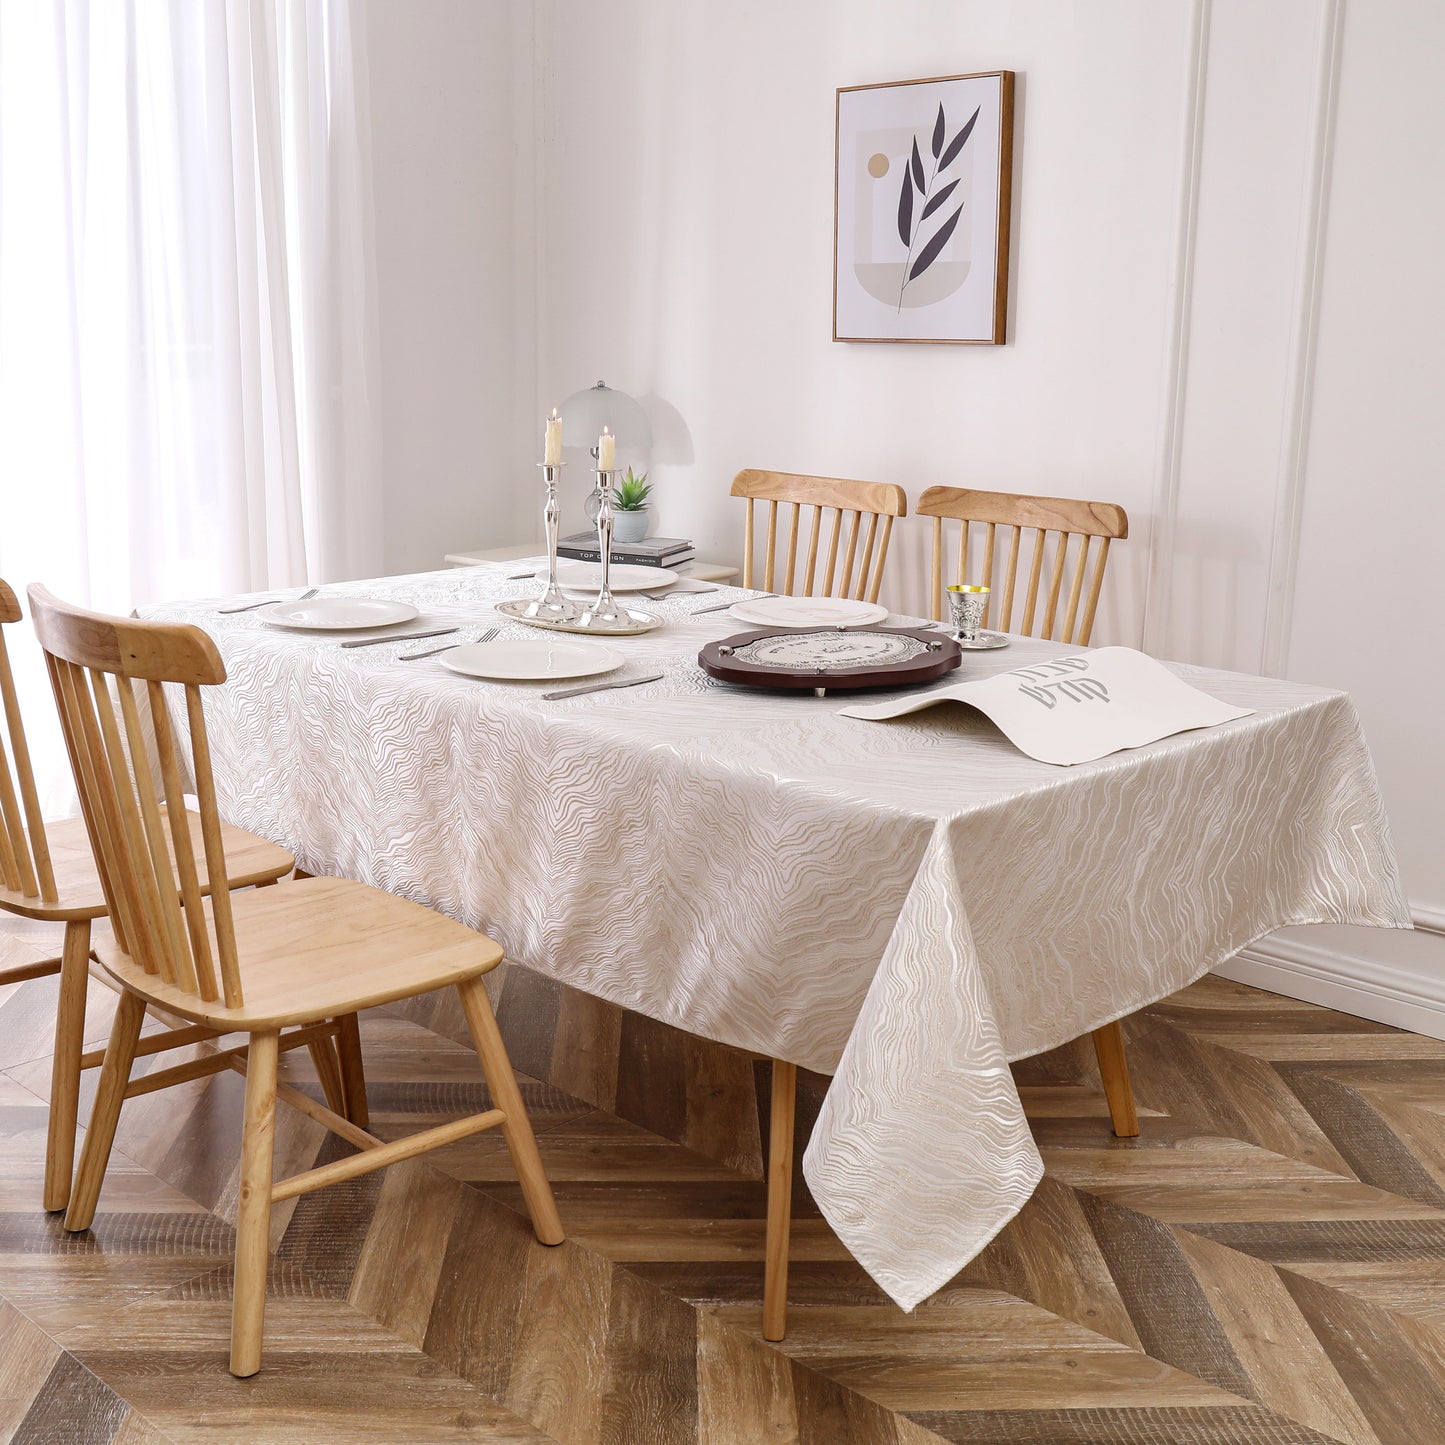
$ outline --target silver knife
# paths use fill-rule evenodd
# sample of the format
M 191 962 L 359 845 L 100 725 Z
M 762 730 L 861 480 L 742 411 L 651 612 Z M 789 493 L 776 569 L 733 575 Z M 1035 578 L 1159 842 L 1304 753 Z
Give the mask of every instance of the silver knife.
M 345 641 L 339 644 L 342 648 L 357 648 L 393 642 L 403 642 L 428 638 L 450 634 L 460 630 L 459 626 L 454 626 L 424 631 Z
M 543 700 L 561 700 L 599 691 L 625 688 L 661 680 L 664 674 L 653 674 L 629 679 L 590 684 L 540 694 Z
M 730 599 L 726 602 L 695 609 L 687 615 L 692 616 L 698 616 L 728 609 L 737 602 L 750 601 L 768 600 L 776 596 L 776 594 L 762 593 L 746 597 Z

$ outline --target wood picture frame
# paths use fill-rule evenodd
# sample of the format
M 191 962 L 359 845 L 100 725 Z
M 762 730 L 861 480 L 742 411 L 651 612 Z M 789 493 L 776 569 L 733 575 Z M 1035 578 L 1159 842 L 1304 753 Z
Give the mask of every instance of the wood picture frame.
M 995 71 L 838 88 L 835 105 L 833 341 L 992 345 L 1006 343 L 1010 243 L 1014 71 Z

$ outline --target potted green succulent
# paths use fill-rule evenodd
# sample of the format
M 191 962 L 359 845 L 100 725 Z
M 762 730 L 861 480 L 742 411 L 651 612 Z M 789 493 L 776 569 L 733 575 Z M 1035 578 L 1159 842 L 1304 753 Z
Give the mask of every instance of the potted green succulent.
M 651 489 L 646 472 L 637 477 L 630 467 L 614 491 L 614 524 L 613 539 L 616 544 L 636 543 L 644 539 L 649 529 L 650 515 L 647 504 Z

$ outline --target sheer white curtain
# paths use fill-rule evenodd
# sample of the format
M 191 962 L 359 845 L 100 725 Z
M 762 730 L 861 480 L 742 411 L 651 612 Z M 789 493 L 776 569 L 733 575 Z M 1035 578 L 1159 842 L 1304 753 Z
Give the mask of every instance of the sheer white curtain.
M 290 586 L 381 570 L 376 336 L 364 19 L 360 0 L 0 0 L 0 574 L 18 588 L 40 579 L 64 597 L 122 611 L 147 598 Z M 28 717 L 50 710 L 30 666 Z

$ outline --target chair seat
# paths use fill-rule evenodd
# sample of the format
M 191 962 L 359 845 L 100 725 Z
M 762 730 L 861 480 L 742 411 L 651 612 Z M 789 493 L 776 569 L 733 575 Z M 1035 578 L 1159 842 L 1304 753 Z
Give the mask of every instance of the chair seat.
M 77 817 L 44 825 L 57 887 L 58 901 L 51 904 L 18 891 L 0 887 L 0 909 L 25 917 L 46 921 L 96 919 L 107 910 L 84 819 Z M 295 860 L 287 850 L 241 828 L 222 823 L 221 830 L 230 884 L 234 888 L 277 880 L 293 869 Z M 191 812 L 188 822 L 201 888 L 208 886 L 199 816 Z
M 175 1013 L 223 1031 L 268 1029 L 333 1017 L 457 983 L 485 973 L 502 960 L 503 950 L 495 941 L 429 908 L 350 880 L 316 877 L 230 895 L 245 1000 L 241 1008 L 201 999 L 146 972 L 110 940 L 96 950 L 105 969 L 125 987 Z

